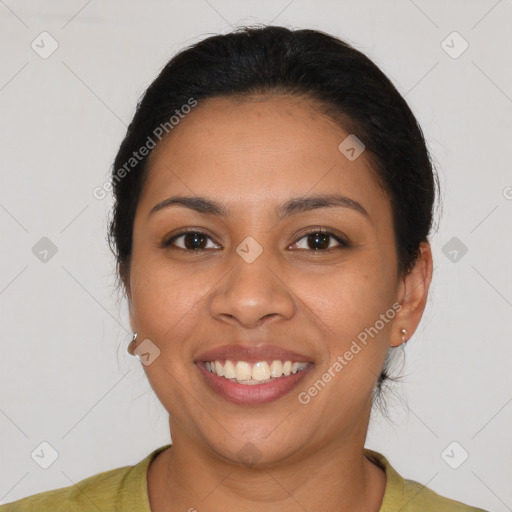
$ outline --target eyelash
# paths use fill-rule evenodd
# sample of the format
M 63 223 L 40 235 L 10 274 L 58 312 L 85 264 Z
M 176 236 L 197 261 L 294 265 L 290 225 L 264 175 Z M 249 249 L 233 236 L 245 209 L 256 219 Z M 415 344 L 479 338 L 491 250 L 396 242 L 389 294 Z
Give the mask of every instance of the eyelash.
M 301 235 L 301 237 L 295 242 L 292 245 L 297 243 L 308 236 L 321 233 L 330 237 L 340 244 L 335 247 L 329 247 L 326 249 L 320 249 L 316 250 L 310 249 L 293 249 L 296 250 L 300 250 L 314 253 L 327 252 L 336 249 L 349 248 L 349 243 L 339 236 L 323 228 L 317 227 Z M 181 250 L 186 252 L 201 253 L 212 249 L 190 249 L 174 246 L 173 243 L 179 238 L 189 234 L 198 234 L 206 237 L 213 241 L 209 235 L 200 229 L 195 229 L 191 228 L 182 231 L 163 241 L 162 246 L 164 248 L 170 248 L 174 250 Z

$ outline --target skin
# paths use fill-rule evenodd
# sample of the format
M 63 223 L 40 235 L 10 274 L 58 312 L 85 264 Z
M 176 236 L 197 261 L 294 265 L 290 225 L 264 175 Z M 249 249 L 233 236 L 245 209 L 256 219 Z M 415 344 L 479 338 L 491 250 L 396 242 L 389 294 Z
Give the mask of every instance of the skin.
M 148 492 L 152 511 L 194 510 L 214 512 L 222 510 L 271 511 L 323 510 L 328 511 L 379 511 L 387 479 L 383 470 L 364 457 L 363 450 L 370 414 L 372 392 L 390 346 L 402 344 L 402 327 L 410 338 L 423 315 L 432 273 L 432 257 L 429 243 L 423 243 L 417 264 L 407 276 L 399 276 L 389 197 L 378 183 L 366 154 L 350 162 L 337 148 L 349 134 L 314 107 L 313 102 L 296 96 L 269 96 L 245 98 L 217 98 L 201 101 L 150 155 L 148 178 L 137 207 L 133 232 L 133 253 L 125 284 L 129 300 L 131 325 L 139 340 L 149 339 L 160 349 L 160 356 L 144 368 L 152 388 L 169 414 L 173 447 L 161 453 L 148 468 Z M 209 390 L 193 360 L 200 352 L 228 343 L 255 344 L 270 343 L 307 355 L 315 365 L 294 391 L 276 401 L 256 406 L 236 405 Z M 397 302 L 403 307 L 370 341 L 306 406 L 298 401 L 297 393 L 307 390 L 350 346 L 360 332 L 372 325 Z M 360 202 L 369 217 L 347 207 L 324 207 L 278 219 L 275 209 L 291 198 L 338 193 Z M 173 195 L 203 197 L 223 203 L 229 211 L 225 218 L 180 206 L 173 206 L 148 215 L 153 206 Z M 161 244 L 186 226 L 205 231 L 204 252 L 182 249 L 187 238 L 181 237 L 167 248 Z M 349 247 L 342 246 L 333 238 L 327 238 L 324 250 L 305 236 L 311 227 L 322 227 L 349 240 Z M 236 253 L 236 247 L 249 235 L 264 249 L 261 255 L 250 265 Z M 253 466 L 244 465 L 236 454 L 250 441 L 261 458 Z

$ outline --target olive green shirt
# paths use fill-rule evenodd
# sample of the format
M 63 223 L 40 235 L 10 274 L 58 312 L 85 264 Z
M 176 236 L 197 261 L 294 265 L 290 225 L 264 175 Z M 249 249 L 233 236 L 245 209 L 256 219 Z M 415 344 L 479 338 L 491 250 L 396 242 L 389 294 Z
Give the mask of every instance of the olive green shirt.
M 159 453 L 171 445 L 166 445 L 155 450 L 135 466 L 127 466 L 103 472 L 84 479 L 75 485 L 40 493 L 0 506 L 0 512 L 76 512 L 91 511 L 114 512 L 118 511 L 135 512 L 151 512 L 148 496 L 146 475 L 149 464 Z M 365 448 L 365 455 L 384 469 L 387 477 L 387 482 L 380 512 L 486 512 L 486 511 L 440 496 L 417 482 L 403 479 L 392 467 L 384 456 L 377 452 Z

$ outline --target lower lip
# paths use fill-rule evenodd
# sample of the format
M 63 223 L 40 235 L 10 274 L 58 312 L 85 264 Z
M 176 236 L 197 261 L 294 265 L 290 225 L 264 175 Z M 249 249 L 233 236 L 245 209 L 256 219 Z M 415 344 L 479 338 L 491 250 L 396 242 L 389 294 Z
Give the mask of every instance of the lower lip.
M 237 404 L 248 405 L 265 404 L 276 400 L 284 396 L 290 392 L 297 386 L 299 382 L 313 366 L 312 364 L 303 370 L 292 375 L 276 378 L 267 383 L 247 385 L 231 381 L 212 373 L 205 368 L 204 363 L 199 362 L 195 364 L 198 367 L 210 388 L 227 400 Z

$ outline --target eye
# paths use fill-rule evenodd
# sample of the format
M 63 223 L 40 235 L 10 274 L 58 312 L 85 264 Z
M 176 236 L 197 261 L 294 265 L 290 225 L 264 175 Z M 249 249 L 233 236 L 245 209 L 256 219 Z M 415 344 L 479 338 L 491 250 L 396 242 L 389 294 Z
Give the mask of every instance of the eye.
M 290 246 L 290 248 L 311 251 L 326 251 L 330 249 L 341 248 L 346 248 L 350 246 L 343 238 L 322 228 L 315 228 L 301 237 L 299 240 Z M 170 247 L 174 249 L 179 249 L 191 252 L 198 252 L 210 249 L 218 249 L 221 247 L 214 243 L 210 236 L 203 232 L 195 229 L 190 229 L 174 235 L 162 243 L 162 247 Z
M 290 247 L 296 246 L 294 248 L 303 250 L 324 251 L 334 248 L 344 248 L 348 247 L 348 243 L 338 236 L 332 233 L 322 229 L 316 228 L 303 236 Z
M 163 242 L 164 247 L 173 246 L 176 248 L 184 250 L 197 252 L 209 249 L 215 249 L 220 247 L 213 242 L 211 238 L 203 232 L 195 230 L 187 230 L 173 236 L 169 239 Z M 207 245 L 210 241 L 213 247 Z

